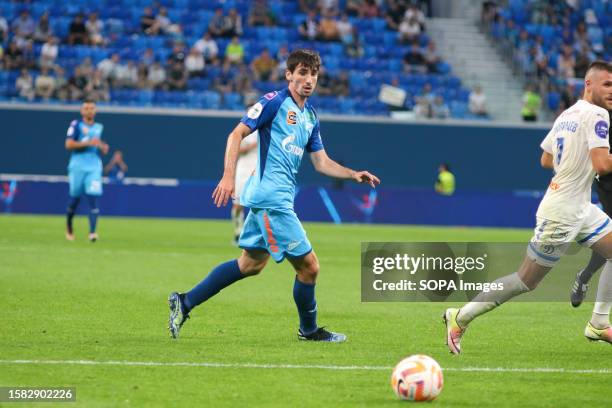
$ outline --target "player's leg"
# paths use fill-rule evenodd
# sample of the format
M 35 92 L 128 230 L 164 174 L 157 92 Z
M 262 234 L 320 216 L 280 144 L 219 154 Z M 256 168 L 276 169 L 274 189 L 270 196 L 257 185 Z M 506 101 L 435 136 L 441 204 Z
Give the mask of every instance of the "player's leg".
M 234 228 L 233 233 L 234 240 L 233 241 L 234 245 L 238 245 L 239 238 L 243 228 L 244 224 L 244 209 L 239 203 L 235 202 L 232 204 L 231 215 L 232 223 Z
M 81 195 L 84 193 L 84 173 L 78 170 L 70 169 L 68 174 L 69 184 L 69 202 L 67 207 L 66 220 L 66 239 L 70 241 L 74 241 L 73 219 L 79 204 Z
M 170 309 L 169 326 L 170 333 L 173 338 L 178 337 L 179 331 L 193 309 L 206 301 L 218 293 L 223 289 L 240 280 L 246 277 L 257 275 L 265 266 L 269 258 L 269 254 L 264 250 L 244 250 L 239 258 L 221 264 L 217 266 L 199 283 L 189 291 L 185 293 L 179 293 L 175 292 L 171 293 L 168 299 Z
M 577 307 L 583 302 L 589 287 L 588 283 L 592 277 L 599 269 L 605 265 L 607 259 L 600 255 L 594 250 L 587 266 L 578 273 L 572 286 L 570 297 L 570 299 L 572 306 Z M 600 201 L 602 204 L 604 212 L 609 216 L 612 214 L 612 192 L 608 191 L 601 186 L 600 183 L 596 182 L 596 188 Z
M 98 238 L 98 235 L 96 231 L 99 213 L 98 200 L 102 193 L 102 180 L 101 171 L 91 171 L 86 174 L 84 182 L 86 198 L 89 208 L 89 212 L 88 216 L 90 229 L 89 230 L 89 240 L 92 242 L 96 242 Z
M 293 291 L 294 300 L 297 307 L 300 323 L 298 334 L 299 340 L 306 340 L 336 342 L 342 342 L 346 340 L 345 334 L 331 332 L 317 325 L 317 304 L 315 296 L 315 291 L 316 281 L 319 271 L 319 261 L 314 251 L 311 251 L 304 256 L 298 257 L 288 257 L 296 272 Z
M 612 306 L 612 232 L 610 232 L 593 244 L 592 249 L 607 260 L 601 273 L 598 286 L 595 304 L 590 321 L 587 324 L 585 331 L 585 336 L 592 340 L 606 341 L 612 344 L 612 328 L 610 324 L 610 313 Z

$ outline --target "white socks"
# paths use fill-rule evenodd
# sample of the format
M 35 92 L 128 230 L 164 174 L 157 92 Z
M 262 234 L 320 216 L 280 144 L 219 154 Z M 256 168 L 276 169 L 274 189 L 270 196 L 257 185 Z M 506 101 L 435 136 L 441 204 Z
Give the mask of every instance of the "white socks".
M 612 260 L 608 260 L 604 266 L 599 281 L 595 305 L 593 311 L 592 317 L 590 321 L 593 326 L 598 329 L 602 329 L 610 326 L 609 316 L 612 305 Z
M 472 320 L 504 303 L 512 298 L 529 291 L 529 289 L 518 276 L 517 272 L 500 278 L 494 282 L 503 285 L 503 290 L 491 291 L 487 293 L 483 292 L 479 293 L 473 300 L 462 307 L 458 313 L 457 320 L 460 326 L 465 328 Z

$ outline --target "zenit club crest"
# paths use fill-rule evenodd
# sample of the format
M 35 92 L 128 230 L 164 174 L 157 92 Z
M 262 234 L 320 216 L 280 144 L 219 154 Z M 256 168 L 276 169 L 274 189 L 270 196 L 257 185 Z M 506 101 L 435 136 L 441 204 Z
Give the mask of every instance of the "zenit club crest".
M 288 111 L 286 119 L 287 124 L 292 125 L 296 125 L 297 121 L 297 116 L 296 112 L 292 111 Z

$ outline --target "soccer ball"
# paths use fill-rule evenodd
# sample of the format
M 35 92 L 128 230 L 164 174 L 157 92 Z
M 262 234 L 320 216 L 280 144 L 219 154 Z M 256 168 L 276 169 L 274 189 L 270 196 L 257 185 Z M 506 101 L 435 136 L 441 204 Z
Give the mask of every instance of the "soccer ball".
M 443 379 L 442 370 L 438 363 L 431 357 L 424 355 L 414 355 L 404 359 L 397 364 L 392 373 L 391 382 L 392 387 L 397 397 L 403 400 L 416 401 L 430 401 L 435 399 L 440 393 L 443 387 Z

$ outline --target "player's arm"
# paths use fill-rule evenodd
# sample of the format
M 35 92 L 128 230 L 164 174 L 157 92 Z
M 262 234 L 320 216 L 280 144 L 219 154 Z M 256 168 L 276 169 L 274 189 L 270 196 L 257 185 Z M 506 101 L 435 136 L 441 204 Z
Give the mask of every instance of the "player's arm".
M 218 207 L 222 205 L 225 206 L 234 192 L 236 165 L 240 151 L 240 144 L 243 138 L 249 135 L 253 130 L 243 123 L 239 123 L 233 131 L 228 136 L 225 155 L 225 160 L 223 177 L 213 192 L 212 196 L 214 204 Z
M 244 147 L 240 147 L 239 154 L 239 155 L 243 155 L 248 153 L 256 148 L 257 148 L 257 143 L 251 143 Z
M 609 152 L 609 148 L 605 147 L 598 147 L 590 150 L 590 155 L 593 167 L 597 174 L 604 175 L 612 172 L 612 156 Z
M 93 146 L 97 147 L 99 146 L 101 141 L 98 139 L 92 139 L 84 142 L 73 140 L 75 139 L 67 138 L 65 144 L 65 148 L 70 151 L 75 150 L 80 150 L 84 149 L 88 147 L 93 147 Z
M 553 169 L 554 167 L 553 162 L 553 158 L 552 154 L 545 151 L 542 154 L 540 163 L 543 168 L 549 169 Z
M 352 179 L 359 183 L 368 183 L 371 187 L 375 188 L 376 185 L 380 184 L 380 180 L 374 175 L 366 171 L 356 171 L 343 166 L 339 164 L 330 158 L 329 158 L 324 149 L 312 152 L 310 156 L 315 170 L 320 173 L 331 177 L 345 179 Z

